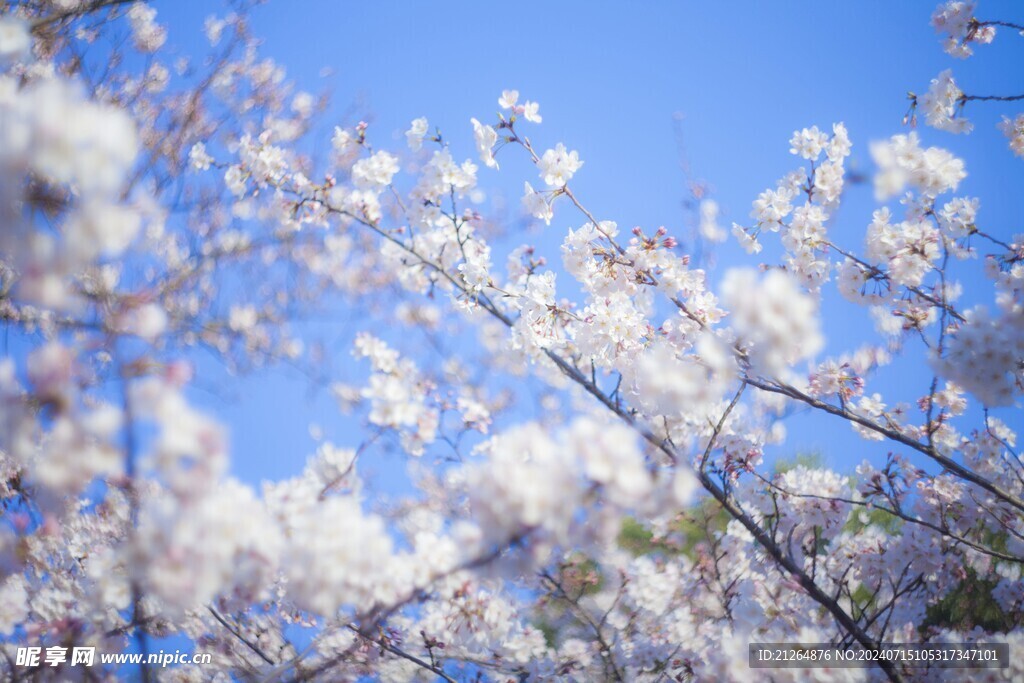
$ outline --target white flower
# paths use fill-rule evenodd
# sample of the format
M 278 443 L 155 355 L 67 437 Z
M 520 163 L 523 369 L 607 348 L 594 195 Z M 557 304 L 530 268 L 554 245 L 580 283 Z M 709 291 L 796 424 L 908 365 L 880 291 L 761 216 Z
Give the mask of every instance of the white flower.
M 1024 114 L 1019 114 L 1013 119 L 1004 116 L 1002 122 L 997 126 L 1009 140 L 1009 147 L 1016 155 L 1024 158 Z
M 28 595 L 25 588 L 25 581 L 21 576 L 15 575 L 6 578 L 0 585 L 0 635 L 11 636 L 18 627 L 23 626 L 25 621 L 29 614 Z
M 519 93 L 517 90 L 504 90 L 501 96 L 498 100 L 498 104 L 504 109 L 513 109 L 518 101 Z
M 715 200 L 711 199 L 702 199 L 699 206 L 699 215 L 700 217 L 699 228 L 701 236 L 711 242 L 721 242 L 727 240 L 728 232 L 718 224 L 719 206 Z
M 90 201 L 69 217 L 64 226 L 65 239 L 69 252 L 82 260 L 90 260 L 101 254 L 116 256 L 122 253 L 137 235 L 140 227 L 140 217 L 137 211 L 121 205 L 98 201 Z
M 345 156 L 352 152 L 354 148 L 358 146 L 358 140 L 347 130 L 336 126 L 332 138 L 332 145 L 335 151 L 338 155 Z
M 803 158 L 809 160 L 816 160 L 820 155 L 828 141 L 827 135 L 815 126 L 809 129 L 805 128 L 800 131 L 795 131 L 790 141 L 790 152 Z
M 656 563 L 651 556 L 641 556 L 633 560 L 629 567 L 629 579 L 626 585 L 627 596 L 642 610 L 648 611 L 656 615 L 663 615 L 671 610 L 673 599 L 683 581 L 678 564 L 671 562 L 664 564 Z
M 937 32 L 944 32 L 954 35 L 966 34 L 970 21 L 974 17 L 975 5 L 974 0 L 949 0 L 938 5 L 932 14 L 931 23 Z
M 588 418 L 579 418 L 572 423 L 567 435 L 569 446 L 583 462 L 585 474 L 589 479 L 606 487 L 609 498 L 613 503 L 625 507 L 633 507 L 640 504 L 652 489 L 653 480 L 645 465 L 643 455 L 636 445 L 636 435 L 634 431 L 622 423 L 607 423 Z
M 215 493 L 183 503 L 165 496 L 147 497 L 140 512 L 134 552 L 137 556 L 129 559 L 134 572 L 140 575 L 146 588 L 160 598 L 172 614 L 179 614 L 208 602 L 220 594 L 229 603 L 241 607 L 260 599 L 277 572 L 278 563 L 282 556 L 283 538 L 262 504 L 249 488 L 233 480 L 216 482 Z
M 242 166 L 252 180 L 260 187 L 281 182 L 288 168 L 286 153 L 283 148 L 269 144 L 270 133 L 266 132 L 254 139 L 248 134 L 242 137 L 239 142 L 239 155 Z
M 765 507 L 771 510 L 779 510 L 781 516 L 790 527 L 807 534 L 810 529 L 825 538 L 830 538 L 840 532 L 847 515 L 849 504 L 834 502 L 831 498 L 841 497 L 849 491 L 848 480 L 832 471 L 820 469 L 808 469 L 802 464 L 778 476 L 780 489 L 795 494 L 791 496 L 784 495 L 776 499 L 769 499 L 765 496 Z
M 550 149 L 545 152 L 538 163 L 541 177 L 549 187 L 563 187 L 573 176 L 584 163 L 580 160 L 576 151 L 568 152 L 562 143 L 558 143 L 554 149 Z
M 7 92 L 0 110 L 0 159 L 20 165 L 52 182 L 72 185 L 81 195 L 118 194 L 139 150 L 135 123 L 122 108 L 92 102 L 86 98 L 83 88 L 78 84 L 55 77 L 38 80 L 21 89 Z
M 385 151 L 380 151 L 368 158 L 362 159 L 355 163 L 352 169 L 352 179 L 358 187 L 365 188 L 381 189 L 390 184 L 394 176 L 399 170 L 398 158 Z
M 255 307 L 251 305 L 246 305 L 242 306 L 236 305 L 230 308 L 228 325 L 231 330 L 235 332 L 244 333 L 251 331 L 257 324 L 259 320 L 259 314 Z
M 829 205 L 835 205 L 841 196 L 844 182 L 844 172 L 842 163 L 835 163 L 827 160 L 817 167 L 814 174 L 814 200 Z
M 388 590 L 389 576 L 381 568 L 393 566 L 393 544 L 383 520 L 378 515 L 364 515 L 357 502 L 350 498 L 331 497 L 310 507 L 290 520 L 289 541 L 283 556 L 288 595 L 301 607 L 326 617 L 334 617 L 341 606 L 350 605 L 359 610 L 367 610 L 375 604 L 385 602 L 393 592 Z
M 128 17 L 131 25 L 135 46 L 142 52 L 151 53 L 160 48 L 166 40 L 166 30 L 155 22 L 157 11 L 143 2 L 135 2 L 128 11 Z
M 457 400 L 456 406 L 462 416 L 463 421 L 467 426 L 471 426 L 481 432 L 486 434 L 488 431 L 488 426 L 491 422 L 491 414 L 487 407 L 482 403 L 472 398 L 465 396 L 460 396 Z
M 542 193 L 536 192 L 528 182 L 524 182 L 524 194 L 522 201 L 524 209 L 536 218 L 543 220 L 549 226 L 553 215 L 553 210 L 551 205 Z
M 955 157 L 946 150 L 935 147 L 924 149 L 920 148 L 917 134 L 913 131 L 908 135 L 896 135 L 886 142 L 875 142 L 871 144 L 871 154 L 880 171 L 875 175 L 875 194 L 880 201 L 901 193 L 908 184 L 917 188 L 924 197 L 933 198 L 945 192 L 955 190 L 966 174 L 963 161 Z
M 748 349 L 751 365 L 757 370 L 772 376 L 783 376 L 790 366 L 817 353 L 824 345 L 817 318 L 815 299 L 801 291 L 793 277 L 784 271 L 776 269 L 759 278 L 755 268 L 730 269 L 722 285 L 722 300 L 730 314 L 731 324 L 739 339 Z
M 945 51 L 954 57 L 965 59 L 974 53 L 969 43 L 975 42 L 985 44 L 990 43 L 994 38 L 996 30 L 995 26 L 982 26 L 974 22 L 975 2 L 966 0 L 950 0 L 939 5 L 930 19 L 937 33 L 944 34 L 943 45 Z
M 202 171 L 208 169 L 214 160 L 207 152 L 204 143 L 197 141 L 190 150 L 189 155 L 189 160 L 193 169 Z
M 826 151 L 829 161 L 841 163 L 843 159 L 849 155 L 852 147 L 847 130 L 842 122 L 833 124 L 833 136 L 828 145 Z
M 956 198 L 945 204 L 941 210 L 936 212 L 936 217 L 945 235 L 954 240 L 961 239 L 970 235 L 973 231 L 976 217 L 980 202 L 978 198 Z
M 542 122 L 542 117 L 539 113 L 539 104 L 528 100 L 524 104 L 522 107 L 523 116 L 527 121 L 538 124 Z
M 490 254 L 490 247 L 483 245 L 478 241 L 474 240 L 467 243 L 464 247 L 464 262 L 457 267 L 469 292 L 478 292 L 490 284 L 490 277 L 489 272 L 491 267 Z
M 164 378 L 151 377 L 132 385 L 132 405 L 139 416 L 153 421 L 159 428 L 157 436 L 152 440 L 149 450 L 141 460 L 142 468 L 158 478 L 181 501 L 195 501 L 215 490 L 228 466 L 228 459 L 226 435 L 221 425 L 191 407 L 179 391 Z
M 428 120 L 423 116 L 412 121 L 409 129 L 405 134 L 409 148 L 414 151 L 418 151 L 422 148 L 423 140 L 427 133 L 428 129 Z
M 231 306 L 227 316 L 227 326 L 233 332 L 247 333 L 252 331 L 259 322 L 259 313 L 254 306 L 249 305 L 243 306 Z
M 836 283 L 840 293 L 848 300 L 854 303 L 864 304 L 879 303 L 885 299 L 879 295 L 874 295 L 867 286 L 869 275 L 867 269 L 851 259 L 845 259 L 844 261 L 836 265 Z
M 947 342 L 946 354 L 941 358 L 937 358 L 932 362 L 937 371 L 974 395 L 988 407 L 1011 406 L 1022 381 L 1021 360 L 1024 356 L 1024 336 L 1020 316 L 1008 316 L 1006 320 L 992 316 L 985 307 L 979 306 L 965 312 L 966 321 Z
M 887 306 L 872 306 L 869 310 L 873 320 L 876 331 L 881 335 L 885 337 L 894 338 L 898 337 L 903 331 L 903 318 L 893 314 L 892 309 Z
M 422 169 L 419 181 L 412 194 L 419 200 L 413 210 L 420 210 L 424 224 L 429 223 L 428 215 L 437 215 L 434 211 L 439 203 L 439 199 L 454 189 L 459 196 L 475 187 L 477 166 L 468 160 L 461 165 L 455 163 L 448 149 L 434 151 L 432 158 Z
M 473 126 L 476 145 L 481 160 L 489 167 L 497 169 L 498 164 L 493 154 L 493 148 L 499 136 L 493 127 L 481 124 L 477 119 L 472 117 L 471 122 Z
M 32 46 L 32 39 L 27 22 L 12 16 L 2 16 L 0 20 L 0 65 L 6 65 L 16 62 L 30 53 Z
M 774 232 L 779 230 L 782 222 L 792 210 L 791 203 L 795 195 L 794 191 L 784 186 L 780 186 L 775 190 L 764 190 L 753 203 L 750 217 L 754 218 L 760 227 Z
M 493 542 L 505 542 L 514 535 L 532 527 L 543 528 L 559 538 L 564 539 L 581 494 L 571 453 L 552 439 L 540 425 L 530 423 L 513 428 L 489 440 L 480 450 L 487 455 L 483 462 L 465 467 L 462 473 L 472 509 L 487 538 Z
M 375 371 L 370 377 L 368 384 L 361 392 L 361 396 L 370 403 L 369 421 L 374 424 L 395 429 L 401 434 L 404 447 L 409 454 L 415 456 L 422 455 L 424 446 L 435 440 L 439 417 L 438 411 L 427 404 L 428 394 L 417 367 L 409 360 L 400 358 L 398 353 L 388 347 L 386 343 L 368 334 L 359 334 L 355 341 L 354 355 L 370 359 Z
M 302 118 L 308 118 L 312 115 L 316 100 L 309 92 L 301 91 L 296 94 L 293 99 L 291 105 L 291 110 Z
M 964 93 L 956 84 L 951 75 L 951 70 L 947 69 L 932 80 L 928 92 L 921 98 L 921 107 L 924 111 L 927 124 L 938 129 L 953 133 L 968 133 L 973 129 L 973 125 L 959 111 Z
M 38 394 L 44 396 L 58 396 L 67 390 L 72 379 L 74 368 L 72 351 L 54 340 L 35 349 L 28 355 L 27 368 L 28 377 Z
M 714 339 L 702 334 L 697 344 L 698 353 L 679 357 L 675 348 L 668 343 L 658 342 L 651 344 L 639 357 L 632 370 L 640 404 L 648 414 L 675 417 L 682 415 L 694 416 L 698 420 L 709 414 L 717 407 L 735 374 L 735 365 L 727 354 L 723 353 Z
M 684 508 L 690 506 L 694 499 L 701 489 L 701 484 L 695 473 L 688 467 L 682 465 L 678 467 L 672 482 L 672 490 L 675 501 L 679 506 Z
M 523 116 L 528 122 L 539 123 L 543 120 L 539 113 L 539 104 L 528 100 L 522 105 L 518 105 L 519 92 L 516 90 L 504 90 L 498 101 L 499 105 L 504 109 L 511 110 L 514 115 L 519 116 Z
M 166 313 L 160 305 L 155 303 L 149 303 L 130 310 L 124 320 L 124 331 L 135 335 L 149 342 L 153 342 L 166 331 L 168 323 L 168 318 Z
M 246 183 L 248 176 L 239 165 L 231 165 L 225 172 L 224 178 L 225 184 L 228 190 L 237 197 L 242 197 L 247 192 L 247 185 Z
M 207 17 L 204 23 L 204 33 L 211 46 L 216 46 L 221 39 L 223 32 L 227 25 L 227 22 L 211 15 Z
M 763 247 L 758 240 L 756 235 L 752 235 L 747 229 L 737 223 L 733 223 L 731 230 L 732 235 L 736 238 L 738 242 L 747 254 L 755 254 L 760 252 Z

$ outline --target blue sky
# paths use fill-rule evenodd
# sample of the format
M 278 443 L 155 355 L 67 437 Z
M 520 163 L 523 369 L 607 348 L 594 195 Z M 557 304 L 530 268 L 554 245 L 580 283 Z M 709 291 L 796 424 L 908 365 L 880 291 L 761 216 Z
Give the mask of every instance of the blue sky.
M 686 234 L 688 217 L 682 205 L 688 195 L 681 161 L 710 185 L 725 214 L 722 222 L 746 222 L 752 199 L 798 163 L 788 152 L 788 139 L 796 128 L 845 121 L 855 146 L 847 169 L 871 172 L 867 142 L 902 132 L 907 90 L 924 93 L 931 78 L 950 66 L 964 90 L 973 94 L 1024 93 L 1023 77 L 1009 67 L 1024 62 L 1024 38 L 1005 30 L 966 63 L 945 54 L 928 22 L 935 2 L 613 2 L 421 3 L 386 1 L 357 3 L 306 0 L 271 2 L 255 11 L 252 31 L 266 40 L 262 52 L 285 66 L 301 88 L 314 92 L 330 88 L 334 100 L 324 119 L 326 132 L 354 101 L 372 122 L 370 134 L 379 147 L 402 147 L 409 120 L 425 115 L 451 139 L 456 156 L 475 157 L 469 118 L 492 119 L 501 89 L 514 88 L 540 104 L 544 122 L 529 133 L 541 150 L 562 141 L 586 162 L 573 181 L 574 191 L 599 218 L 617 220 L 622 228 L 666 226 L 672 234 Z M 317 422 L 336 443 L 355 447 L 360 439 L 325 392 L 311 392 L 303 379 L 281 371 L 265 371 L 244 379 L 221 398 L 202 397 L 231 427 L 237 475 L 251 482 L 295 474 L 313 447 L 307 425 Z M 947 147 L 965 160 L 968 173 L 959 193 L 982 197 L 980 220 L 986 231 L 1005 236 L 1019 230 L 1024 208 L 1024 160 L 1013 157 L 995 126 L 1001 113 L 1017 113 L 1011 105 L 971 104 L 966 111 L 977 127 L 971 136 L 956 136 L 925 128 L 918 129 L 926 144 Z M 869 452 L 846 425 L 818 416 L 792 420 L 790 450 L 824 450 L 827 463 L 848 471 Z M 850 188 L 830 233 L 838 243 L 859 251 L 875 203 L 869 183 Z M 216 4 L 156 3 L 172 42 L 187 52 L 202 54 L 201 22 Z M 871 335 L 868 314 L 830 298 L 824 312 L 829 353 L 852 349 Z M 492 202 L 505 200 L 517 208 L 524 178 L 536 184 L 536 172 L 520 157 L 503 156 L 501 174 L 482 168 L 478 175 Z M 582 218 L 562 203 L 550 228 L 511 234 L 506 245 L 534 242 L 555 259 L 565 229 L 579 227 Z M 909 375 L 915 389 L 881 376 L 872 388 L 910 400 L 924 392 L 930 377 L 921 371 Z M 982 0 L 979 16 L 1024 21 L 1024 5 L 1010 1 Z M 756 264 L 730 242 L 716 249 L 719 265 L 709 278 L 716 286 L 729 265 Z M 979 270 L 969 265 L 960 271 L 970 294 Z M 683 157 L 672 125 L 679 116 Z

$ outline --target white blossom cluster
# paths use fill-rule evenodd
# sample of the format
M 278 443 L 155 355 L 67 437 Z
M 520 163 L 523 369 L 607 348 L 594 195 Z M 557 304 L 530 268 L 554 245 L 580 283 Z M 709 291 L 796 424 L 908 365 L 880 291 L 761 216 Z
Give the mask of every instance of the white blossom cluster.
M 996 27 L 991 25 L 980 25 L 975 18 L 976 3 L 971 0 L 950 0 L 939 5 L 932 14 L 931 22 L 936 32 L 944 35 L 943 48 L 949 54 L 958 58 L 965 59 L 974 53 L 969 43 L 976 42 L 982 44 L 991 43 L 995 36 Z
M 215 655 L 212 665 L 161 670 L 159 680 L 428 680 L 438 676 L 495 681 L 749 681 L 748 642 L 1021 642 L 1024 468 L 1016 449 L 1024 369 L 1024 235 L 999 236 L 975 196 L 952 196 L 967 176 L 964 161 L 910 133 L 870 144 L 878 201 L 901 197 L 902 208 L 879 206 L 859 239 L 830 228 L 848 188 L 852 144 L 844 124 L 795 130 L 788 148 L 803 163 L 753 200 L 750 226 L 732 226 L 747 254 L 770 261 L 729 268 L 719 278 L 666 227 L 624 229 L 591 210 L 573 182 L 585 163 L 564 141 L 534 148 L 523 127 L 543 124 L 539 103 L 505 89 L 495 116 L 456 133 L 490 170 L 517 154 L 541 180 L 523 183 L 522 211 L 561 233 L 557 255 L 502 233 L 478 182 L 478 163 L 455 157 L 446 134 L 423 117 L 412 119 L 400 150 L 379 148 L 380 132 L 367 122 L 339 125 L 317 141 L 319 98 L 294 88 L 279 64 L 262 56 L 243 13 L 209 17 L 203 33 L 224 58 L 190 62 L 172 49 L 151 5 L 28 3 L 0 21 L 0 318 L 15 342 L 0 360 L 0 633 L 12 643 L 77 644 L 112 652 L 142 652 L 157 638 L 180 637 Z M 315 448 L 298 472 L 254 487 L 234 477 L 255 454 L 239 452 L 207 389 L 218 379 L 280 363 L 297 366 L 332 389 L 350 427 L 340 437 L 311 425 Z M 828 453 L 786 461 L 800 445 L 786 430 L 806 418 L 823 434 L 847 423 L 865 442 L 862 464 L 849 468 Z M 974 18 L 974 2 L 945 2 L 931 19 L 956 57 L 993 38 L 994 27 Z M 930 126 L 967 133 L 963 92 L 945 71 L 920 102 Z M 115 78 L 92 84 L 62 50 L 103 39 L 109 23 L 131 32 L 110 47 Z M 304 314 L 337 314 L 357 361 L 339 369 Z M 978 593 L 1000 610 L 1001 627 L 941 616 L 944 607 Z M 724 238 L 718 203 L 695 191 L 696 230 L 709 246 Z M 856 316 L 869 340 L 852 348 L 824 331 L 835 316 Z M 877 668 L 821 670 L 823 681 L 900 679 Z M 393 466 L 404 490 L 384 496 L 377 474 Z M 1003 124 L 1015 152 L 1024 138 L 1020 117 Z M 803 669 L 778 669 L 772 680 L 805 680 Z M 914 680 L 940 680 L 949 673 L 925 668 Z M 306 145 L 329 149 L 325 159 L 309 159 Z M 71 679 L 77 671 L 61 665 L 52 678 Z M 778 251 L 761 241 L 779 232 Z
M 802 281 L 803 285 L 816 292 L 829 277 L 829 263 L 823 254 L 829 245 L 826 226 L 829 216 L 838 206 L 844 188 L 844 163 L 851 150 L 851 144 L 845 125 L 836 122 L 831 136 L 814 127 L 795 131 L 790 141 L 790 152 L 810 162 L 813 170 L 809 173 L 803 166 L 780 180 L 775 190 L 766 190 L 754 201 L 751 216 L 757 223 L 752 229 L 733 223 L 732 233 L 747 253 L 756 255 L 764 248 L 758 238 L 763 231 L 781 232 L 783 245 L 787 251 L 786 265 L 788 270 Z M 796 203 L 800 196 L 806 197 L 803 204 Z
M 974 126 L 960 113 L 964 94 L 954 81 L 951 70 L 947 69 L 940 73 L 936 78 L 932 80 L 928 92 L 922 97 L 920 105 L 924 112 L 927 125 L 952 133 L 970 133 Z
M 1002 121 L 999 125 L 1000 129 L 1009 140 L 1009 145 L 1012 151 L 1018 156 L 1024 157 L 1024 114 L 1018 114 L 1015 118 L 1011 119 L 1004 116 Z
M 936 147 L 922 148 L 916 133 L 912 132 L 907 135 L 895 135 L 889 141 L 872 143 L 871 154 L 879 170 L 875 177 L 875 192 L 878 199 L 883 200 L 899 194 L 909 185 L 926 197 L 933 198 L 943 193 L 956 190 L 960 182 L 966 175 L 963 162 L 946 150 Z
M 403 446 L 410 454 L 417 455 L 423 453 L 423 448 L 435 439 L 439 420 L 439 412 L 428 404 L 429 385 L 411 361 L 402 358 L 382 340 L 361 334 L 356 340 L 354 353 L 359 357 L 369 358 L 373 368 L 368 385 L 362 392 L 363 398 L 372 404 L 369 419 L 372 424 L 397 430 L 402 434 Z
M 782 375 L 792 366 L 820 351 L 824 344 L 816 316 L 817 305 L 814 299 L 801 291 L 792 277 L 780 270 L 772 270 L 761 279 L 753 269 L 735 269 L 728 273 L 722 285 L 722 302 L 731 311 L 730 320 L 738 342 L 743 346 L 752 369 L 756 372 L 772 376 Z
M 992 20 L 984 21 L 974 16 L 978 5 L 974 0 L 947 0 L 939 5 L 933 13 L 931 22 L 937 33 L 943 35 L 943 48 L 947 54 L 960 59 L 966 59 L 974 54 L 972 44 L 991 44 L 995 37 L 997 26 L 1004 26 L 1015 30 L 1024 36 L 1024 27 L 1011 21 Z M 946 69 L 932 80 L 927 93 L 919 99 L 911 92 L 910 97 L 912 104 L 905 121 L 915 125 L 917 119 L 915 111 L 919 105 L 923 108 L 927 125 L 952 133 L 970 133 L 974 126 L 964 115 L 965 105 L 972 100 L 992 100 L 1015 101 L 1022 99 L 1017 95 L 993 95 L 965 94 L 954 80 L 950 69 Z M 1018 156 L 1022 155 L 1020 115 L 1016 120 L 1004 115 L 998 126 L 1009 140 L 1010 149 Z

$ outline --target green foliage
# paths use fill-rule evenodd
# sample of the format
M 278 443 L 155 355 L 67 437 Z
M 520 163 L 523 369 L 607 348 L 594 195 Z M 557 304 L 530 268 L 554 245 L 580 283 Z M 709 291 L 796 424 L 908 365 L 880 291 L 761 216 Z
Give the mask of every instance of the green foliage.
M 786 473 L 801 466 L 809 469 L 820 468 L 823 466 L 823 459 L 820 453 L 815 451 L 797 453 L 790 457 L 776 459 L 773 466 L 773 473 L 777 475 Z
M 709 535 L 724 532 L 730 519 L 729 514 L 713 499 L 707 497 L 680 515 L 676 522 L 675 530 L 681 538 L 681 543 L 671 544 L 655 540 L 652 533 L 638 520 L 627 517 L 623 522 L 618 539 L 619 546 L 634 556 L 639 556 L 655 552 L 670 554 L 681 553 L 691 557 L 697 544 L 709 541 Z M 816 452 L 797 453 L 793 457 L 776 459 L 773 470 L 775 474 L 782 474 L 800 466 L 813 468 L 822 466 L 822 456 Z
M 679 522 L 679 529 L 685 542 L 681 551 L 688 556 L 692 557 L 694 549 L 699 543 L 709 541 L 709 535 L 713 536 L 719 534 L 724 533 L 731 518 L 728 512 L 719 504 L 711 498 L 704 498 L 700 504 L 683 515 Z
M 649 552 L 656 546 L 653 542 L 653 534 L 634 518 L 628 517 L 623 520 L 618 539 L 618 545 L 629 552 L 634 556 L 639 556 Z
M 709 541 L 709 536 L 724 532 L 730 518 L 728 513 L 712 498 L 704 498 L 696 505 L 680 514 L 675 523 L 675 530 L 681 539 L 672 543 L 654 539 L 652 533 L 640 522 L 632 518 L 624 519 L 618 540 L 619 546 L 636 556 L 657 552 L 668 554 L 682 554 L 692 557 L 697 544 Z
M 967 576 L 954 590 L 949 592 L 937 603 L 928 608 L 926 620 L 920 625 L 922 630 L 930 627 L 954 629 L 960 631 L 968 631 L 978 626 L 990 632 L 1006 632 L 1019 625 L 1020 619 L 1003 611 L 991 593 L 997 584 L 994 580 L 979 578 L 974 570 L 967 568 Z
M 1017 627 L 1024 621 L 1019 616 L 1005 613 L 992 595 L 997 581 L 979 578 L 974 570 L 968 569 L 966 578 L 940 601 L 927 609 L 927 617 L 920 627 L 922 631 L 933 628 L 967 631 L 979 626 L 990 632 L 1005 632 Z M 618 540 L 619 546 L 635 556 L 653 553 L 694 555 L 695 548 L 726 529 L 730 516 L 713 498 L 703 498 L 699 503 L 680 514 L 675 523 L 676 539 L 670 542 L 655 540 L 650 530 L 639 520 L 628 518 L 623 521 Z M 846 532 L 857 533 L 870 526 L 877 526 L 890 535 L 898 534 L 905 524 L 901 518 L 876 508 L 855 511 L 845 525 Z M 807 452 L 775 460 L 773 474 L 783 474 L 800 466 L 811 468 L 822 467 L 822 456 L 816 452 Z M 876 607 L 869 587 L 861 586 L 853 594 L 854 603 L 861 609 L 855 609 L 853 616 L 860 619 L 862 609 L 869 613 Z M 996 550 L 1005 550 L 1005 539 L 988 538 L 986 544 Z M 821 542 L 818 553 L 828 553 L 827 543 Z
M 862 508 L 859 510 L 855 510 L 846 523 L 844 530 L 851 533 L 857 533 L 870 526 L 875 526 L 880 528 L 888 534 L 893 535 L 898 534 L 904 523 L 902 519 L 886 511 L 876 508 L 868 509 Z M 862 516 L 866 516 L 867 520 L 861 520 Z
M 546 645 L 549 647 L 557 647 L 559 632 L 559 628 L 546 619 L 540 618 L 534 621 L 534 626 L 540 630 L 544 637 Z

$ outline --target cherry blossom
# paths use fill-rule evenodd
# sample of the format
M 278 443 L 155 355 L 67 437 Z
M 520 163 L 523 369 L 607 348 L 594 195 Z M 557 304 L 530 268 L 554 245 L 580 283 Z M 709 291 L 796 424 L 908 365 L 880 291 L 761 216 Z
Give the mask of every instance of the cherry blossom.
M 969 44 L 973 42 L 985 44 L 992 42 L 995 36 L 996 27 L 991 25 L 979 26 L 974 16 L 976 3 L 972 1 L 958 0 L 950 0 L 939 5 L 934 12 L 931 20 L 936 32 L 944 34 L 943 47 L 948 54 L 963 59 L 972 55 L 973 51 Z
M 567 183 L 583 164 L 579 159 L 576 151 L 569 152 L 561 142 L 555 148 L 545 151 L 539 163 L 540 176 L 549 187 L 562 187 Z
M 969 133 L 974 126 L 959 113 L 963 92 L 956 84 L 951 75 L 951 70 L 947 69 L 933 79 L 927 93 L 921 100 L 921 106 L 925 113 L 926 123 L 933 127 L 953 133 Z
M 0 19 L 0 62 L 7 64 L 18 61 L 28 54 L 32 46 L 32 40 L 27 23 L 14 17 L 6 16 Z
M 480 158 L 488 167 L 495 168 L 499 168 L 493 154 L 493 148 L 498 139 L 498 135 L 493 127 L 481 124 L 477 119 L 473 118 L 471 122 L 473 126 L 477 149 Z
M 408 131 L 405 133 L 408 145 L 412 151 L 419 151 L 422 147 L 423 140 L 427 133 L 429 125 L 427 120 L 424 116 L 413 120 Z
M 719 221 L 738 210 L 695 180 L 685 226 L 634 225 L 626 202 L 608 216 L 573 182 L 582 165 L 568 124 L 563 142 L 545 137 L 537 102 L 505 89 L 491 118 L 471 120 L 472 130 L 443 131 L 420 115 L 404 130 L 382 130 L 374 117 L 329 120 L 325 97 L 299 88 L 252 31 L 245 4 L 204 21 L 201 53 L 178 47 L 148 3 L 24 3 L 0 21 L 0 318 L 11 341 L 0 360 L 0 630 L 9 642 L 0 667 L 10 678 L 18 644 L 93 646 L 110 653 L 148 653 L 167 637 L 215 654 L 210 665 L 138 670 L 149 680 L 421 680 L 566 681 L 749 680 L 748 642 L 924 643 L 1021 642 L 1024 470 L 1017 450 L 1024 363 L 1024 237 L 995 224 L 984 185 L 964 184 L 969 166 L 925 131 L 854 142 L 843 123 L 804 127 L 764 149 L 792 165 L 751 192 L 748 224 L 732 224 L 740 256 Z M 273 457 L 294 470 L 255 486 L 244 482 L 248 462 L 218 392 L 287 367 L 338 405 L 341 427 L 319 421 Z M 944 2 L 931 17 L 949 55 L 965 57 L 1008 22 L 978 19 L 974 2 Z M 970 132 L 963 106 L 988 97 L 965 93 L 946 69 L 913 105 L 941 132 Z M 518 208 L 547 226 L 536 243 L 462 155 L 475 147 L 479 161 L 524 189 Z M 942 680 L 948 672 L 876 662 L 874 668 L 815 670 L 827 680 Z M 832 430 L 854 431 L 860 465 L 801 451 L 805 421 L 827 447 Z M 76 53 L 96 45 L 109 52 L 109 71 L 99 76 Z M 964 602 L 998 613 L 998 622 L 950 615 L 949 606 Z M 1019 115 L 1000 125 L 1018 156 L 1024 147 Z M 871 173 L 878 206 L 847 202 Z M 838 317 L 860 328 L 855 342 L 831 332 Z M 777 669 L 777 680 L 805 680 L 806 671 Z M 80 671 L 62 664 L 51 675 L 63 681 Z M 100 678 L 124 674 L 103 664 Z
M 1024 114 L 1019 114 L 1016 118 L 1012 119 L 1004 116 L 1003 121 L 999 124 L 999 128 L 1009 140 L 1009 146 L 1014 153 L 1019 156 L 1024 157 Z

